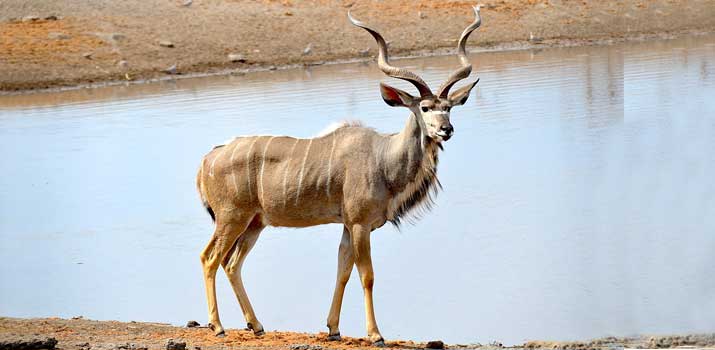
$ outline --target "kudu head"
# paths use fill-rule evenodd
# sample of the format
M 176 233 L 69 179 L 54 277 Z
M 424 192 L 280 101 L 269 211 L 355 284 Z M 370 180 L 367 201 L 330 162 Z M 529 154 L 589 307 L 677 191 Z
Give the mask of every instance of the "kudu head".
M 380 84 L 381 92 L 384 101 L 391 106 L 400 106 L 409 108 L 416 117 L 424 135 L 438 142 L 447 141 L 454 134 L 454 129 L 450 121 L 450 111 L 453 106 L 463 105 L 467 100 L 472 89 L 477 83 L 479 79 L 450 93 L 450 89 L 459 81 L 468 77 L 472 71 L 472 66 L 467 57 L 465 46 L 469 35 L 481 25 L 481 19 L 478 6 L 474 7 L 475 19 L 463 32 L 458 42 L 457 53 L 462 67 L 452 73 L 445 83 L 441 85 L 436 96 L 432 92 L 424 80 L 414 73 L 402 68 L 390 65 L 387 45 L 380 33 L 366 24 L 354 18 L 348 12 L 348 17 L 353 24 L 366 30 L 373 36 L 379 46 L 378 59 L 378 66 L 388 76 L 408 81 L 414 85 L 420 93 L 419 98 L 406 92 L 383 83 Z

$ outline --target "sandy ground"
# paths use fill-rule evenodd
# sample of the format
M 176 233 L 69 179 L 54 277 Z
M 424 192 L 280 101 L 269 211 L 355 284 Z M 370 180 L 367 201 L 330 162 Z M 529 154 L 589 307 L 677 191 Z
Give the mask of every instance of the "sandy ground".
M 119 350 L 166 349 L 170 338 L 176 343 L 185 343 L 188 350 L 239 349 L 275 349 L 308 350 L 373 348 L 367 339 L 343 337 L 342 341 L 328 342 L 326 333 L 312 334 L 284 332 L 268 332 L 258 339 L 251 331 L 229 329 L 225 338 L 216 338 L 208 328 L 186 328 L 154 323 L 99 321 L 80 319 L 69 320 L 56 318 L 32 319 L 6 318 L 0 316 L 0 348 L 14 348 L 8 344 L 53 338 L 57 340 L 56 349 L 88 350 L 92 349 Z M 533 341 L 514 347 L 526 349 L 609 349 L 626 347 L 633 348 L 671 348 L 680 347 L 715 348 L 715 333 L 709 334 L 678 336 L 646 336 L 630 338 L 615 338 L 611 337 L 584 342 L 559 342 Z M 395 349 L 423 349 L 427 344 L 408 341 L 387 341 L 387 347 Z M 445 345 L 449 349 L 502 349 L 501 344 Z
M 46 1 L 2 0 L 0 4 L 0 91 L 14 91 L 111 81 L 156 79 L 173 74 L 206 73 L 255 70 L 292 65 L 310 65 L 348 59 L 369 59 L 377 50 L 368 34 L 348 23 L 345 15 L 349 9 L 358 17 L 377 26 L 391 43 L 391 50 L 397 55 L 423 54 L 453 48 L 461 31 L 472 19 L 470 5 L 482 3 L 483 27 L 470 38 L 470 47 L 492 47 L 503 43 L 526 42 L 548 45 L 564 40 L 621 39 L 651 33 L 701 31 L 715 31 L 715 0 L 629 0 L 613 1 L 561 0 L 192 0 L 74 0 Z

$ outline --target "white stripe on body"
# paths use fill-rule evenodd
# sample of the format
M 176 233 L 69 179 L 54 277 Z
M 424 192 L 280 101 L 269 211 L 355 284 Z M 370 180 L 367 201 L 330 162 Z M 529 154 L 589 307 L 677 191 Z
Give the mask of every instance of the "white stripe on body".
M 302 184 L 303 177 L 306 163 L 307 159 L 313 140 L 314 139 L 310 139 L 303 160 L 299 176 L 298 186 L 297 191 L 295 204 L 297 205 L 299 201 Z
M 288 159 L 286 164 L 286 168 L 284 173 L 283 184 L 283 205 L 284 209 L 286 207 L 287 197 L 287 178 L 289 173 L 290 167 L 290 161 L 292 160 L 295 149 L 300 139 L 296 139 L 291 149 L 289 158 Z
M 331 172 L 331 168 L 333 155 L 336 144 L 336 134 L 338 132 L 333 133 L 332 141 L 332 145 L 328 162 L 328 170 L 327 168 L 328 176 L 326 186 L 326 193 L 328 198 L 330 198 L 330 192 Z
M 217 154 L 212 161 L 210 168 L 209 174 L 212 178 L 214 175 L 214 166 L 218 158 L 219 158 L 225 153 L 226 147 L 225 145 L 221 150 L 220 153 Z
M 236 193 L 237 197 L 238 196 L 239 190 L 238 191 L 237 177 L 235 169 L 231 172 L 232 174 L 232 178 Z M 236 151 L 239 147 L 240 142 L 236 142 L 236 144 L 231 154 L 230 161 L 231 165 L 233 165 L 234 164 L 235 154 Z
M 269 139 L 264 148 L 263 153 L 261 160 L 260 174 L 259 178 L 260 182 L 260 196 L 259 201 L 262 207 L 264 202 L 263 198 L 264 194 L 264 184 L 263 177 L 265 165 L 265 159 L 268 148 L 270 144 L 273 140 L 276 137 L 274 136 Z
M 257 141 L 260 137 L 255 137 L 248 150 L 246 156 L 246 162 L 247 180 L 247 184 L 249 192 L 249 198 L 252 198 L 251 174 L 250 167 L 250 156 L 254 146 Z

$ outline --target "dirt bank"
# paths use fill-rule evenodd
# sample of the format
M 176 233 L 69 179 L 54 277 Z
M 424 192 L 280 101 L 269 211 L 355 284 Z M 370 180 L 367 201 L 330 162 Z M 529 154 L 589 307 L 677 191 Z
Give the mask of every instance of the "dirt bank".
M 363 338 L 355 338 L 343 337 L 342 341 L 328 342 L 326 333 L 312 334 L 284 332 L 268 332 L 260 338 L 255 337 L 251 331 L 229 329 L 225 338 L 216 338 L 208 328 L 186 328 L 154 323 L 103 321 L 76 319 L 69 320 L 56 318 L 30 319 L 6 318 L 0 316 L 0 348 L 7 344 L 23 341 L 42 340 L 46 343 L 49 338 L 57 340 L 56 347 L 60 349 L 85 350 L 95 349 L 118 350 L 166 349 L 169 338 L 176 343 L 186 343 L 186 350 L 208 350 L 232 348 L 310 350 L 372 348 L 370 342 Z M 558 342 L 532 341 L 516 347 L 527 349 L 611 349 L 619 347 L 642 348 L 664 348 L 688 346 L 701 348 L 715 347 L 715 334 L 679 336 L 655 336 L 628 338 L 606 338 L 584 342 Z M 407 341 L 387 341 L 387 347 L 399 349 L 424 349 L 426 344 Z M 503 348 L 499 343 L 486 345 L 477 344 L 463 345 L 446 345 L 452 349 L 498 349 Z
M 612 1 L 538 0 L 230 0 L 139 0 L 47 1 L 3 0 L 0 4 L 0 91 L 56 87 L 114 80 L 139 80 L 165 77 L 171 74 L 203 73 L 253 69 L 296 64 L 319 64 L 328 61 L 372 56 L 375 52 L 374 44 L 366 33 L 348 24 L 345 14 L 351 9 L 355 16 L 375 24 L 391 42 L 392 51 L 398 55 L 452 48 L 463 27 L 472 20 L 470 6 L 478 2 L 482 4 L 483 27 L 469 40 L 472 47 L 531 40 L 545 46 L 562 39 L 617 39 L 645 33 L 715 30 L 715 7 L 712 0 L 634 0 Z

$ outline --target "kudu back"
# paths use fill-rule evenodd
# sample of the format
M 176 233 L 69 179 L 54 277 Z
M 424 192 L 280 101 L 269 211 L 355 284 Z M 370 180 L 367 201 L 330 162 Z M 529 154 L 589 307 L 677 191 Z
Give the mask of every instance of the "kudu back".
M 304 139 L 282 136 L 261 136 L 239 137 L 210 151 L 203 159 L 197 177 L 197 186 L 203 203 L 215 222 L 215 232 L 200 256 L 203 267 L 209 311 L 209 326 L 219 337 L 225 334 L 219 318 L 215 289 L 215 276 L 219 265 L 223 266 L 237 297 L 249 327 L 258 335 L 264 334 L 263 327 L 256 317 L 242 283 L 240 267 L 265 226 L 304 227 L 330 223 L 342 223 L 344 227 L 338 254 L 338 268 L 336 286 L 327 322 L 330 340 L 340 340 L 338 325 L 344 289 L 355 264 L 363 286 L 368 336 L 377 345 L 385 345 L 375 320 L 372 295 L 374 277 L 370 253 L 370 233 L 388 222 L 399 225 L 402 220 L 431 205 L 433 196 L 440 187 L 437 175 L 438 152 L 455 131 L 449 119 L 451 107 L 464 104 L 478 80 L 450 93 L 455 83 L 469 76 L 472 67 L 467 58 L 465 46 L 469 36 L 481 23 L 479 7 L 475 7 L 475 21 L 463 31 L 458 43 L 457 52 L 461 65 L 434 94 L 423 80 L 414 73 L 390 64 L 386 42 L 376 30 L 347 14 L 353 24 L 368 31 L 378 43 L 378 66 L 388 76 L 408 81 L 418 89 L 419 97 L 385 84 L 380 84 L 382 98 L 388 105 L 408 108 L 411 112 L 404 127 L 399 133 L 383 134 L 354 123 L 346 123 L 316 138 Z

